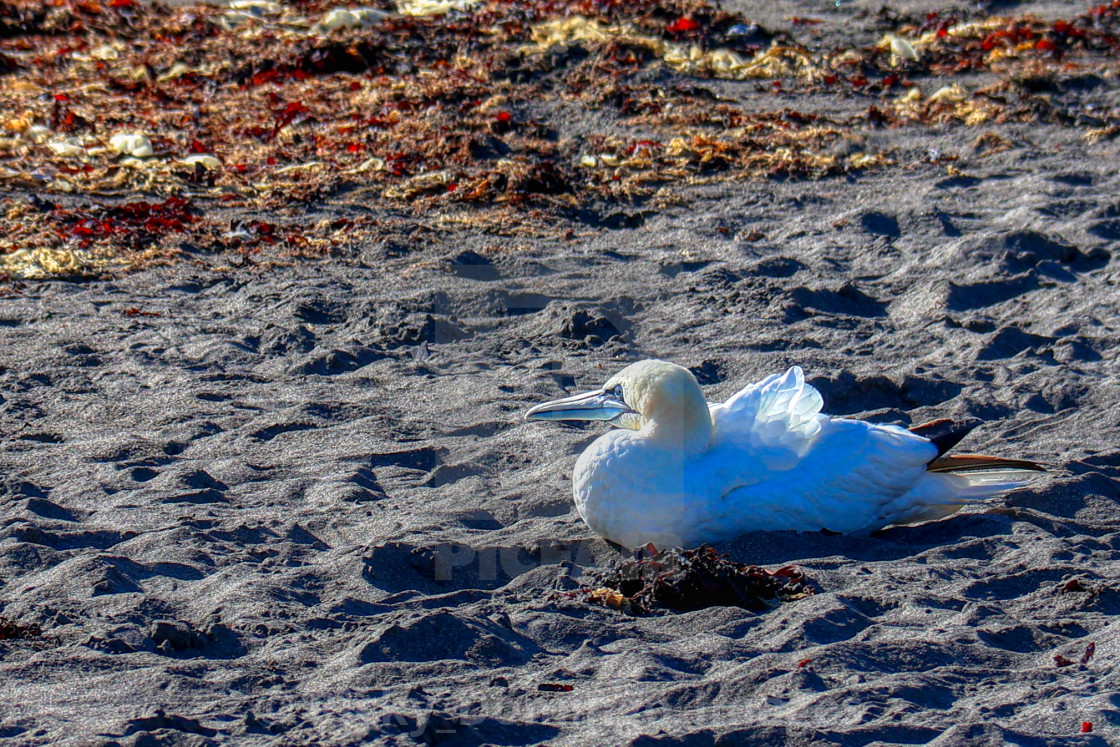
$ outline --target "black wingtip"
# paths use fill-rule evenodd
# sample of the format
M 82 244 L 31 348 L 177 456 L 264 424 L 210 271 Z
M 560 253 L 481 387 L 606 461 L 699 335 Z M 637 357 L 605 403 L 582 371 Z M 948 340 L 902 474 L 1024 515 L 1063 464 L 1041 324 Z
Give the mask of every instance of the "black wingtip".
M 939 419 L 911 427 L 909 431 L 930 440 L 938 450 L 938 457 L 942 456 L 954 447 L 982 422 L 978 417 L 962 421 L 955 421 L 948 419 Z

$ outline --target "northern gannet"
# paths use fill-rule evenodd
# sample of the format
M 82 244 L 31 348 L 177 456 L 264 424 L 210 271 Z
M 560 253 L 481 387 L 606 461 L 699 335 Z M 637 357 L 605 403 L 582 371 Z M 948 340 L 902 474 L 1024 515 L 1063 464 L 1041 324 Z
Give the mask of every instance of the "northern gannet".
M 865 533 L 891 525 L 916 523 L 948 516 L 963 505 L 1015 489 L 1044 467 L 1032 462 L 975 455 L 944 456 L 971 428 L 954 428 L 949 421 L 937 421 L 910 429 L 820 414 L 824 399 L 796 366 L 745 388 L 720 405 L 708 403 L 691 371 L 661 360 L 647 360 L 627 366 L 597 390 L 535 406 L 526 413 L 526 419 L 606 421 L 617 428 L 596 439 L 578 458 L 573 477 L 574 503 L 585 522 L 596 534 L 630 549 L 645 544 L 688 547 L 729 539 L 754 530 L 791 530 Z

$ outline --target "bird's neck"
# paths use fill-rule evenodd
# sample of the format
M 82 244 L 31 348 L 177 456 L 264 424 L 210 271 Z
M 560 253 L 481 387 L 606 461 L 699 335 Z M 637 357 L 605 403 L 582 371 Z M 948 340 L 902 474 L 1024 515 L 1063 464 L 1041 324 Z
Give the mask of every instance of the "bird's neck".
M 697 391 L 695 395 L 683 398 L 666 406 L 651 416 L 642 429 L 642 435 L 649 442 L 658 444 L 667 450 L 683 452 L 687 456 L 705 451 L 709 448 L 713 426 L 708 406 L 701 393 Z

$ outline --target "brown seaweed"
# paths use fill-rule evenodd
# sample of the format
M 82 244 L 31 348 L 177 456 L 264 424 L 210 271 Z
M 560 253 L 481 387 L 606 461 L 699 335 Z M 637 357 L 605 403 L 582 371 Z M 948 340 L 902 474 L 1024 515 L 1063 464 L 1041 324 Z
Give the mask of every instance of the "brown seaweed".
M 13 277 L 92 276 L 200 254 L 273 247 L 272 258 L 327 255 L 339 249 L 336 232 L 310 228 L 229 239 L 215 214 L 218 208 L 252 215 L 352 192 L 420 219 L 437 214 L 500 235 L 512 223 L 549 225 L 585 213 L 593 203 L 656 204 L 680 198 L 680 186 L 778 177 L 816 179 L 897 165 L 890 147 L 850 151 L 844 145 L 875 129 L 920 126 L 978 127 L 1007 122 L 1043 121 L 1082 128 L 1089 141 L 1116 136 L 1114 114 L 1074 112 L 1048 91 L 1071 76 L 1110 75 L 1120 54 L 1120 0 L 1065 18 L 879 14 L 884 39 L 873 47 L 821 50 L 798 38 L 814 33 L 815 19 L 790 18 L 786 28 L 768 29 L 701 0 L 618 2 L 610 0 L 483 0 L 465 9 L 426 15 L 390 13 L 362 25 L 327 28 L 317 21 L 339 5 L 333 0 L 269 6 L 254 15 L 208 5 L 168 7 L 129 0 L 56 0 L 48 5 L 20 0 L 0 3 L 0 179 L 9 190 L 84 198 L 89 219 L 74 221 L 7 203 L 24 229 L 0 238 L 0 272 Z M 113 213 L 119 203 L 165 205 L 170 200 L 189 200 L 192 219 L 165 225 Z M 801 108 L 804 94 L 865 101 L 862 115 L 841 117 Z M 110 142 L 120 133 L 137 133 L 150 146 L 138 156 L 120 152 Z M 594 133 L 581 132 L 568 113 L 593 110 L 605 124 Z M 741 81 L 741 97 L 726 99 L 705 84 L 713 79 Z M 192 248 L 184 253 L 162 238 L 171 234 Z
M 762 567 L 735 562 L 708 546 L 687 550 L 673 548 L 657 551 L 651 546 L 640 550 L 634 558 L 625 561 L 614 571 L 604 574 L 596 587 L 587 590 L 588 600 L 633 614 L 647 614 L 658 609 L 692 611 L 714 606 L 734 606 L 758 612 L 764 611 L 784 601 L 802 598 L 813 593 L 811 583 L 801 570 L 793 566 L 786 566 L 771 572 Z

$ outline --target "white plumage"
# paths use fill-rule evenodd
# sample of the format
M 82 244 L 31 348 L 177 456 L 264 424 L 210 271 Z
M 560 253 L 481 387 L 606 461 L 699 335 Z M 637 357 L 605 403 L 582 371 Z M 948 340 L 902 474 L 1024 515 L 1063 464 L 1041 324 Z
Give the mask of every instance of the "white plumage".
M 594 441 L 578 459 L 573 476 L 573 491 L 578 512 L 593 531 L 621 545 L 690 546 L 728 539 L 753 530 L 829 530 L 839 532 L 869 532 L 889 525 L 941 518 L 968 503 L 1013 489 L 1042 467 L 1026 462 L 985 457 L 941 457 L 935 443 L 903 428 L 821 415 L 823 399 L 796 367 L 747 387 L 722 404 L 708 404 L 689 370 L 660 360 L 635 363 L 610 379 L 602 389 L 537 406 L 527 413 L 527 418 L 557 420 L 605 420 L 619 427 Z

